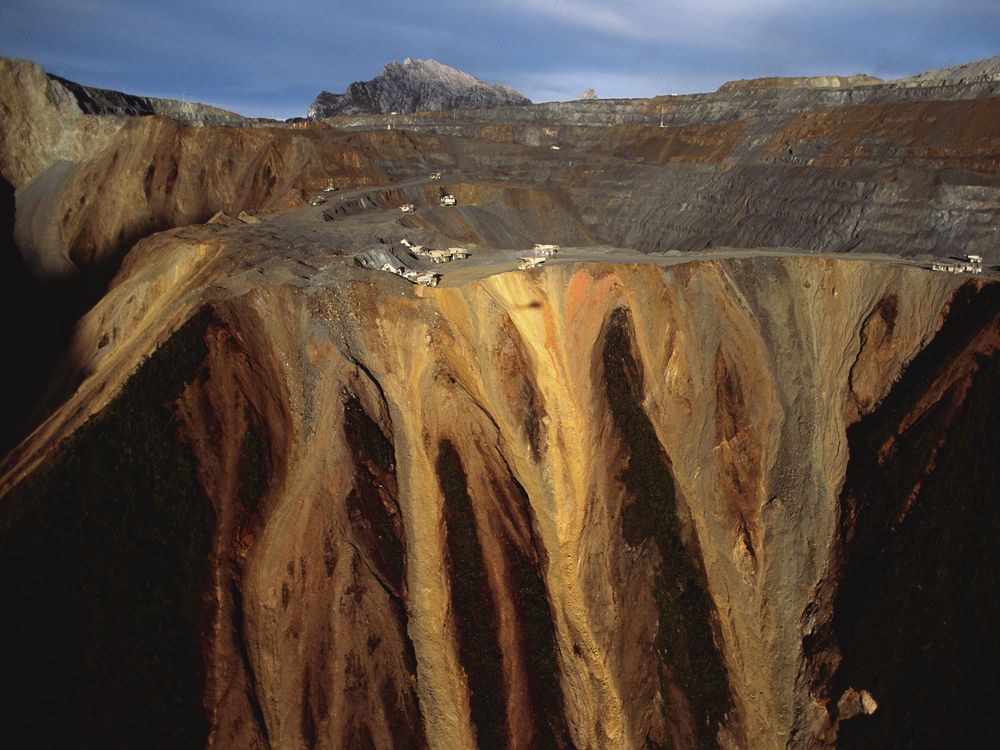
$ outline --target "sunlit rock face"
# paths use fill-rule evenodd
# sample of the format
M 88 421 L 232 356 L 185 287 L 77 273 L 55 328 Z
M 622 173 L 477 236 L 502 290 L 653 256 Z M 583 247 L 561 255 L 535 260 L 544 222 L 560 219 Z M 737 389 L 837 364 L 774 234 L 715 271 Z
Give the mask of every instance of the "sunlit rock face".
M 933 556 L 957 567 L 964 536 L 974 534 L 996 457 L 989 443 L 967 450 L 991 416 L 1000 308 L 996 287 L 889 264 L 790 257 L 694 262 L 677 266 L 585 264 L 490 276 L 459 287 L 411 291 L 400 281 L 285 279 L 280 269 L 239 272 L 222 248 L 160 241 L 80 324 L 76 345 L 89 379 L 46 425 L 9 458 L 5 468 L 4 587 L 26 604 L 4 623 L 3 643 L 18 642 L 12 670 L 40 687 L 72 664 L 72 680 L 40 710 L 30 691 L 19 694 L 17 720 L 57 742 L 82 732 L 116 746 L 151 730 L 210 747 L 656 747 L 816 747 L 893 734 L 896 721 L 918 709 L 923 694 L 893 666 L 914 644 L 883 631 L 904 626 L 900 610 L 867 602 L 882 587 L 945 586 L 919 551 L 935 517 L 943 524 L 937 465 L 962 458 L 971 469 L 969 496 Z M 925 635 L 942 654 L 979 623 L 979 613 L 954 612 L 959 623 Z M 974 688 L 952 679 L 962 672 L 931 655 L 924 673 L 960 701 Z M 879 709 L 841 720 L 835 706 L 846 689 L 869 692 Z M 174 283 L 146 289 L 144 311 L 133 304 L 137 290 L 173 269 Z M 17 572 L 9 563 L 44 547 L 43 564 Z M 102 685 L 77 704 L 76 692 L 92 678 Z M 55 705 L 68 719 L 57 724 L 41 721 Z M 975 595 L 985 584 L 974 574 L 962 585 Z
M 12 370 L 39 392 L 36 402 L 14 389 L 2 399 L 35 410 L 0 463 L 0 589 L 9 605 L 0 621 L 4 731 L 17 747 L 396 748 L 837 748 L 974 746 L 994 731 L 988 703 L 1000 676 L 994 633 L 1000 530 L 996 518 L 1000 292 L 988 265 L 997 260 L 996 80 L 987 68 L 895 84 L 858 81 L 741 85 L 710 95 L 624 102 L 594 101 L 298 126 L 190 127 L 171 118 L 85 114 L 67 89 L 28 63 L 3 63 L 0 91 L 12 137 L 0 142 L 0 195 L 7 285 L 37 307 L 9 306 L 21 343 L 44 329 L 28 311 L 71 297 L 57 282 L 85 283 L 47 366 Z M 414 245 L 471 250 L 471 259 L 444 265 L 442 285 L 427 288 L 354 263 L 363 250 L 385 257 Z M 979 251 L 987 258 L 983 277 L 932 272 L 925 258 Z M 564 245 L 534 271 L 513 270 L 535 242 Z
M 308 116 L 313 119 L 360 114 L 391 114 L 460 109 L 486 109 L 530 104 L 530 100 L 508 86 L 488 83 L 461 71 L 431 59 L 423 60 L 406 58 L 403 63 L 393 62 L 387 64 L 379 75 L 368 81 L 351 83 L 344 94 L 334 94 L 326 91 L 321 92 L 309 107 Z

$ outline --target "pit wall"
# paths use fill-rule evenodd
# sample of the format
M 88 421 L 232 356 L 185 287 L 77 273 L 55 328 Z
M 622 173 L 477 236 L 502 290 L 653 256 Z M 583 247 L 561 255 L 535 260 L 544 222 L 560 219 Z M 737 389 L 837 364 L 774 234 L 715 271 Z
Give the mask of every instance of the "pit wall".
M 875 551 L 909 538 L 902 511 L 879 515 L 883 498 L 863 481 L 878 472 L 880 441 L 854 435 L 902 381 L 910 394 L 879 429 L 912 438 L 942 426 L 917 417 L 942 402 L 953 423 L 972 430 L 970 405 L 994 368 L 998 302 L 991 286 L 895 265 L 798 258 L 758 258 L 657 266 L 567 265 L 495 276 L 462 287 L 429 289 L 352 282 L 320 288 L 264 287 L 213 302 L 200 317 L 198 367 L 162 394 L 175 422 L 156 422 L 185 447 L 185 496 L 206 531 L 203 563 L 174 573 L 202 590 L 202 611 L 182 628 L 202 640 L 202 668 L 175 678 L 201 684 L 204 716 L 188 728 L 210 747 L 708 747 L 745 748 L 828 747 L 864 736 L 905 699 L 902 683 L 867 672 L 863 655 L 892 645 L 864 639 L 890 616 L 864 605 L 870 575 L 892 584 Z M 48 502 L 49 494 L 20 491 L 62 466 L 59 451 L 31 467 L 23 448 L 20 484 L 8 494 L 19 503 Z M 850 718 L 836 704 L 847 689 L 871 690 L 884 713 Z M 899 507 L 920 508 L 924 475 L 892 486 Z M 942 364 L 914 381 L 907 364 L 935 341 Z M 944 325 L 970 332 L 944 347 L 936 333 Z M 24 512 L 3 529 L 22 535 L 36 522 Z M 55 417 L 72 425 L 72 401 Z M 113 733 L 114 703 L 102 725 Z M 954 646 L 955 631 L 935 636 Z

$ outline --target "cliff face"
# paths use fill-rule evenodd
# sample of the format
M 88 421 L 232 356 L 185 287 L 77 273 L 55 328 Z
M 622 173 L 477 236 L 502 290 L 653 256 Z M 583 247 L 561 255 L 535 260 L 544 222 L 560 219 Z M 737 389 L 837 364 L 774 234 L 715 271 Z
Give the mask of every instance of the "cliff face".
M 0 148 L 0 169 L 17 191 L 17 243 L 38 276 L 85 276 L 93 287 L 102 285 L 134 242 L 154 231 L 206 220 L 215 213 L 268 212 L 305 204 L 331 179 L 339 188 L 364 188 L 440 169 L 462 184 L 500 185 L 533 197 L 515 208 L 545 213 L 547 204 L 559 203 L 594 241 L 646 252 L 714 247 L 793 247 L 814 252 L 878 251 L 945 256 L 970 252 L 996 259 L 995 227 L 1000 218 L 996 81 L 987 76 L 941 80 L 925 86 L 889 84 L 836 88 L 730 89 L 713 94 L 626 101 L 587 101 L 379 118 L 340 119 L 337 126 L 364 127 L 368 132 L 353 135 L 317 124 L 306 127 L 187 127 L 171 119 L 82 115 L 65 88 L 27 64 L 15 64 L 0 91 L 10 111 L 10 137 Z
M 167 118 L 132 118 L 90 158 L 75 165 L 56 164 L 43 178 L 19 193 L 16 238 L 28 261 L 43 276 L 107 274 L 116 270 L 125 251 L 137 240 L 162 229 L 204 222 L 221 209 L 234 216 L 244 212 L 275 212 L 303 205 L 331 181 L 352 187 L 389 182 L 391 173 L 385 166 L 394 159 L 415 169 L 421 150 L 431 153 L 440 148 L 437 138 L 382 132 L 335 136 L 310 130 L 298 131 L 283 129 L 189 128 Z
M 528 99 L 510 87 L 487 83 L 468 74 L 433 60 L 416 60 L 407 57 L 403 63 L 394 62 L 387 64 L 379 75 L 369 81 L 352 83 L 344 94 L 320 93 L 308 109 L 309 119 L 319 119 L 344 115 L 406 113 L 458 109 L 483 109 L 530 104 Z
M 86 645 L 84 676 L 103 685 L 78 705 L 73 682 L 44 705 L 68 720 L 45 724 L 28 690 L 14 698 L 18 721 L 54 741 L 83 733 L 114 747 L 140 736 L 172 737 L 207 746 L 548 747 L 817 747 L 893 731 L 904 704 L 916 738 L 922 721 L 913 683 L 892 671 L 913 645 L 882 632 L 905 624 L 903 612 L 859 605 L 902 576 L 909 588 L 945 586 L 933 565 L 916 558 L 938 510 L 935 464 L 961 460 L 986 490 L 997 464 L 991 445 L 964 450 L 985 423 L 1000 330 L 997 289 L 894 264 L 784 257 L 706 261 L 675 265 L 560 265 L 535 273 L 494 275 L 456 287 L 420 291 L 360 269 L 332 284 L 329 270 L 302 273 L 293 257 L 268 264 L 266 280 L 223 245 L 163 239 L 148 246 L 78 329 L 75 360 L 89 376 L 73 398 L 5 463 L 4 588 L 25 604 L 5 619 L 0 643 L 17 645 L 10 684 L 46 685 Z M 974 691 L 945 660 L 980 616 L 955 609 L 955 627 L 924 633 L 934 650 L 923 676 L 958 705 Z M 934 555 L 955 561 L 984 501 L 976 485 Z M 837 700 L 846 689 L 869 690 L 883 708 L 872 717 L 838 717 Z M 48 548 L 41 565 L 20 571 L 12 562 L 39 551 Z M 127 668 L 113 653 L 127 643 Z
M 132 95 L 124 92 L 81 85 L 57 76 L 49 75 L 50 80 L 66 89 L 73 96 L 82 112 L 92 115 L 144 116 L 161 115 L 192 124 L 243 124 L 249 119 L 237 114 L 209 105 L 172 99 Z
M 1000 292 L 990 272 L 974 278 L 929 271 L 927 257 L 979 252 L 995 263 L 998 181 L 995 81 L 985 74 L 927 86 L 868 85 L 851 89 L 735 88 L 712 95 L 631 102 L 598 101 L 355 121 L 351 127 L 190 127 L 167 118 L 88 115 L 36 67 L 1 65 L 3 114 L 16 136 L 0 143 L 2 234 L 9 287 L 82 278 L 94 286 L 45 366 L 9 369 L 45 394 L 9 397 L 36 411 L 0 464 L 0 588 L 10 606 L 0 622 L 3 727 L 16 746 L 275 748 L 805 748 L 970 745 L 996 734 L 988 703 L 1000 676 L 994 633 L 1000 532 L 992 507 L 1000 458 L 996 441 Z M 361 251 L 383 258 L 391 248 L 412 267 L 442 273 L 440 286 L 426 288 L 354 263 Z M 398 249 L 408 243 L 471 249 L 471 258 L 438 266 Z M 516 260 L 536 242 L 564 245 L 542 268 L 517 273 Z M 16 304 L 4 319 L 28 340 L 38 322 Z
M 25 186 L 56 161 L 78 162 L 117 128 L 113 124 L 84 117 L 74 98 L 62 85 L 46 76 L 42 69 L 26 61 L 0 58 L 0 110 L 3 114 L 4 139 L 0 143 L 0 176 L 16 188 Z
M 390 122 L 372 117 L 351 121 L 377 132 L 351 135 L 324 127 L 187 127 L 171 119 L 84 115 L 67 89 L 30 64 L 4 61 L 1 92 L 10 136 L 0 148 L 0 172 L 17 191 L 17 244 L 38 277 L 84 277 L 90 286 L 101 287 L 133 242 L 153 231 L 206 220 L 214 214 L 281 210 L 304 204 L 331 180 L 342 189 L 378 185 L 431 170 L 443 170 L 464 183 L 493 183 L 531 192 L 530 208 L 543 214 L 552 202 L 564 207 L 594 241 L 646 251 L 714 247 L 793 247 L 818 252 L 872 250 L 944 256 L 970 251 L 995 259 L 998 210 L 996 81 L 988 76 L 939 80 L 926 86 L 891 84 L 825 89 L 731 89 L 712 94 L 621 102 L 596 101 L 400 116 Z

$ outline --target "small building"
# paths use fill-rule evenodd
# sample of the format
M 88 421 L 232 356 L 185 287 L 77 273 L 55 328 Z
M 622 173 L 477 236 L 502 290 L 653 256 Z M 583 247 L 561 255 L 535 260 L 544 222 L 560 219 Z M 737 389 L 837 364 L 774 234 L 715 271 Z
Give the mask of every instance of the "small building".
M 527 270 L 538 267 L 546 261 L 546 256 L 526 256 L 518 259 L 518 264 L 517 266 L 519 270 Z
M 456 205 L 456 200 L 455 196 L 450 194 L 445 194 L 440 199 L 440 204 L 443 206 L 452 206 Z
M 404 213 L 414 212 L 415 208 L 414 204 L 410 203 L 400 205 L 400 210 Z

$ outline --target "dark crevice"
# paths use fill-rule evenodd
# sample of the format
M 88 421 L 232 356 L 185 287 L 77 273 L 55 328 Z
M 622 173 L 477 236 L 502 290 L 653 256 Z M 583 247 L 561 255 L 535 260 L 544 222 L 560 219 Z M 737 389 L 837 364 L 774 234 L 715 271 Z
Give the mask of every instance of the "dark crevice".
M 45 400 L 46 390 L 69 342 L 74 323 L 87 308 L 91 299 L 83 296 L 78 283 L 72 280 L 39 280 L 31 273 L 14 241 L 15 191 L 10 183 L 0 177 L 0 320 L 4 326 L 5 360 L 8 364 L 0 370 L 0 456 L 12 448 L 42 421 L 54 404 Z
M 496 630 L 498 620 L 494 598 L 483 561 L 480 538 L 468 490 L 467 477 L 457 450 L 449 440 L 440 440 L 436 471 L 444 499 L 446 561 L 459 658 L 467 677 L 470 696 L 470 715 L 476 731 L 477 746 L 484 750 L 507 747 L 509 742 L 506 718 L 506 700 L 502 658 Z
M 396 705 L 389 715 L 393 717 L 390 728 L 394 742 L 401 747 L 414 748 L 427 746 L 415 691 L 416 663 L 414 648 L 408 632 L 408 615 L 406 603 L 406 553 L 403 523 L 398 503 L 395 467 L 395 449 L 391 434 L 387 434 L 365 409 L 355 394 L 347 393 L 344 402 L 344 435 L 352 452 L 355 469 L 352 488 L 345 500 L 352 533 L 357 542 L 346 540 L 364 567 L 386 594 L 394 612 L 400 638 L 404 646 L 403 660 L 407 673 L 402 681 L 409 687 L 401 705 Z M 363 726 L 356 731 L 370 739 L 369 727 Z
M 352 528 L 359 540 L 366 561 L 370 559 L 379 572 L 377 579 L 388 584 L 396 599 L 402 598 L 405 582 L 405 556 L 402 521 L 396 495 L 395 456 L 393 443 L 366 411 L 354 394 L 348 394 L 344 402 L 344 433 L 352 452 L 355 465 L 354 485 L 347 498 L 347 508 Z
M 521 550 L 515 542 L 503 533 L 502 538 L 506 559 L 512 578 L 511 585 L 521 628 L 520 649 L 528 663 L 528 689 L 530 693 L 534 727 L 536 732 L 535 746 L 546 748 L 564 748 L 573 747 L 565 721 L 563 697 L 559 682 L 560 673 L 554 627 L 541 562 L 543 556 L 536 547 L 533 558 Z M 526 520 L 530 530 L 531 543 L 538 539 L 533 511 L 526 491 L 515 475 L 501 448 L 500 441 L 500 426 L 485 406 L 463 387 L 463 391 L 485 419 L 493 426 L 497 436 L 496 454 L 503 466 L 515 501 L 511 509 L 514 514 Z
M 267 453 L 258 436 L 258 430 L 251 418 L 245 433 L 239 468 L 239 498 L 244 511 L 249 514 L 254 514 L 257 510 L 261 499 L 268 485 L 269 473 L 267 469 L 266 457 Z
M 678 515 L 676 492 L 670 462 L 643 407 L 643 373 L 632 352 L 630 324 L 626 310 L 619 308 L 611 315 L 604 342 L 603 359 L 608 401 L 614 423 L 628 457 L 619 478 L 626 490 L 628 500 L 622 512 L 622 538 L 631 549 L 652 545 L 658 550 L 661 561 L 655 573 L 654 589 L 659 621 L 655 644 L 660 667 L 660 682 L 668 726 L 692 728 L 700 748 L 718 747 L 717 733 L 731 702 L 725 667 L 718 646 L 717 615 L 707 587 L 707 579 L 695 540 L 686 541 Z M 671 698 L 678 690 L 686 697 L 686 704 Z
M 1000 688 L 1000 655 L 995 647 L 1000 608 L 995 585 L 1000 572 L 1000 519 L 995 506 L 1000 475 L 1000 446 L 995 431 L 1000 419 L 1000 357 L 968 351 L 975 336 L 1000 340 L 1000 287 L 990 285 L 980 290 L 966 284 L 956 295 L 944 324 L 930 344 L 916 358 L 877 409 L 849 429 L 850 460 L 841 499 L 844 569 L 835 604 L 833 627 L 843 658 L 833 681 L 832 711 L 838 695 L 849 687 L 871 692 L 880 706 L 872 716 L 841 717 L 839 746 L 845 748 L 890 747 L 923 748 L 997 746 L 1000 734 L 992 718 L 992 699 Z M 909 428 L 901 430 L 937 379 L 963 359 L 969 375 L 943 389 L 939 397 Z
M 521 630 L 520 647 L 526 661 L 527 685 L 535 735 L 532 747 L 541 749 L 574 747 L 565 720 L 564 702 L 559 679 L 560 672 L 555 633 L 546 586 L 538 566 L 510 540 L 505 539 L 505 550 L 511 572 L 514 608 Z
M 261 705 L 256 675 L 246 640 L 244 601 L 238 580 L 234 579 L 231 583 L 230 589 L 233 602 L 233 631 L 234 639 L 244 670 L 247 682 L 246 697 L 253 717 L 255 721 L 263 743 L 266 749 L 270 750 L 271 744 L 265 716 Z
M 357 558 L 379 586 L 393 603 L 402 606 L 405 604 L 400 596 L 391 586 L 387 580 L 383 577 L 377 569 L 371 566 L 358 546 L 349 540 L 346 542 L 354 552 Z
M 313 714 L 311 702 L 311 671 L 307 664 L 303 677 L 300 724 L 300 732 L 304 744 L 307 750 L 315 750 L 318 738 L 315 718 Z

